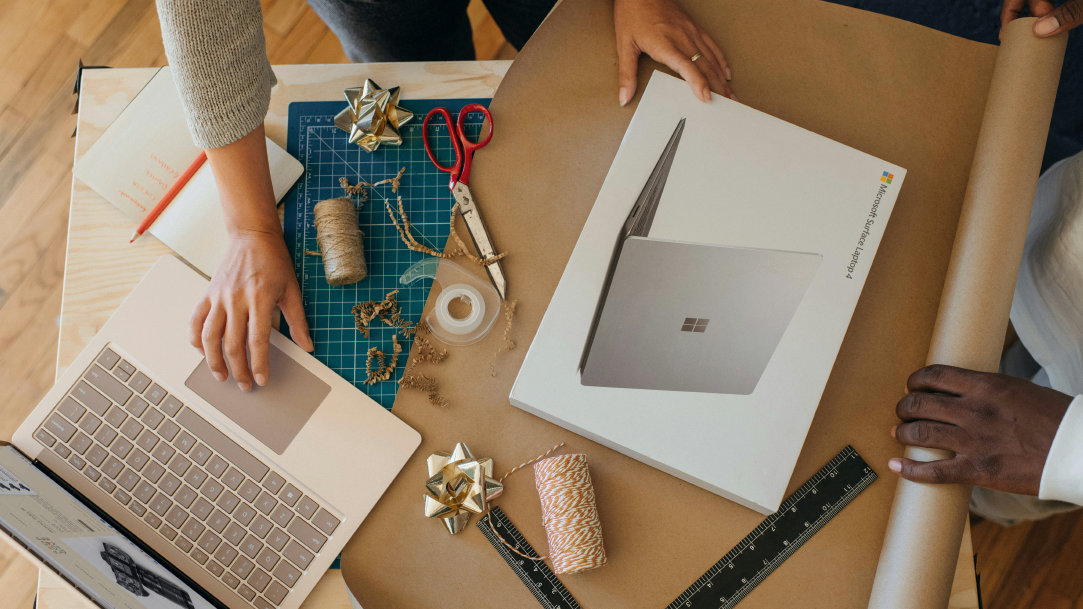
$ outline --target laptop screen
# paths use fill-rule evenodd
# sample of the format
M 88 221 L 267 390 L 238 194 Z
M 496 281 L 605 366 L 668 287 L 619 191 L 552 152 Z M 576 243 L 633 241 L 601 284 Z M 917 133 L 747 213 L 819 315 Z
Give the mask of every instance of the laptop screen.
M 13 447 L 4 445 L 0 449 L 0 526 L 20 544 L 53 568 L 99 605 L 121 609 L 210 609 L 214 606 L 84 505 L 74 496 L 38 469 Z

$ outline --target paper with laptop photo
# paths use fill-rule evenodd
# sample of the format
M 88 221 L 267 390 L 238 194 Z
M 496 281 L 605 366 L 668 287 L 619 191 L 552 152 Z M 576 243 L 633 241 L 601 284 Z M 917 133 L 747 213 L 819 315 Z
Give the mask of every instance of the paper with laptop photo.
M 774 512 L 781 500 L 905 175 L 904 169 L 732 101 L 718 97 L 706 105 L 687 95 L 683 81 L 655 72 L 644 93 L 511 392 L 511 403 L 688 481 L 764 513 Z M 637 207 L 653 196 L 656 209 L 633 223 Z M 659 179 L 668 151 L 672 159 Z
M 9 446 L 0 447 L 0 476 L 4 488 L 16 487 L 18 491 L 0 491 L 0 526 L 26 547 L 34 555 L 46 563 L 99 604 L 120 609 L 210 609 L 212 605 L 51 480 Z

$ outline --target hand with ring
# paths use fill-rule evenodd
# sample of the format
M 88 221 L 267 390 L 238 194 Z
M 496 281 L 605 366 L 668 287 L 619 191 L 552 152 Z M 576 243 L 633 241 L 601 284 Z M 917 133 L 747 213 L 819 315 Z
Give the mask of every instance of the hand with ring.
M 643 52 L 674 70 L 687 82 L 699 99 L 709 102 L 711 90 L 734 100 L 735 95 L 729 84 L 732 73 L 720 48 L 673 0 L 614 0 L 614 22 L 616 33 L 619 79 L 619 101 L 622 106 L 630 102 L 636 93 L 638 60 Z

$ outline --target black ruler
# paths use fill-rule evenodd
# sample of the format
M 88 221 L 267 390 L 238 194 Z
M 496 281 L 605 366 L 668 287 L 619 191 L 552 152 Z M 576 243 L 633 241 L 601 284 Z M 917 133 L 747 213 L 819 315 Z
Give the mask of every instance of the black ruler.
M 669 605 L 666 609 L 729 609 L 735 606 L 771 573 L 878 477 L 851 446 L 847 446 L 801 487 L 784 501 L 777 512 L 767 518 L 692 585 Z
M 544 561 L 532 560 L 519 556 L 506 547 L 494 533 L 494 527 L 500 536 L 519 551 L 529 556 L 539 556 L 498 506 L 493 508 L 475 524 L 541 605 L 544 609 L 581 609 L 579 604 Z

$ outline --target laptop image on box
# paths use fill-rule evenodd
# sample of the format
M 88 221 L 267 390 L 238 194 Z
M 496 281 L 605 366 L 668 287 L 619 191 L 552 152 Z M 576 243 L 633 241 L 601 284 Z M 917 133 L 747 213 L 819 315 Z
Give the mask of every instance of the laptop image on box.
M 298 608 L 419 444 L 419 434 L 279 333 L 271 331 L 270 383 L 245 394 L 231 381 L 220 383 L 212 379 L 202 356 L 187 343 L 187 318 L 205 291 L 207 280 L 172 256 L 162 256 L 17 430 L 10 445 L 0 446 L 0 528 L 31 556 L 55 571 L 87 597 L 102 607 L 147 608 L 161 607 Z
M 753 392 L 821 263 L 820 254 L 677 242 L 650 238 L 648 234 L 685 125 L 684 118 L 678 124 L 623 227 L 613 255 L 580 366 L 582 385 L 593 386 L 748 395 Z

